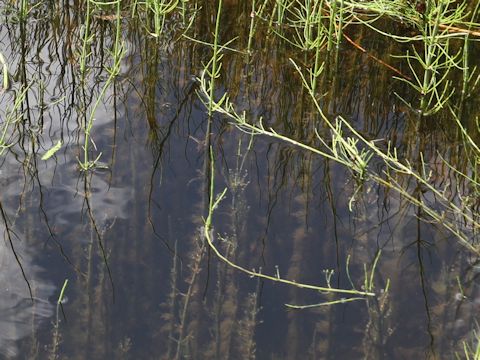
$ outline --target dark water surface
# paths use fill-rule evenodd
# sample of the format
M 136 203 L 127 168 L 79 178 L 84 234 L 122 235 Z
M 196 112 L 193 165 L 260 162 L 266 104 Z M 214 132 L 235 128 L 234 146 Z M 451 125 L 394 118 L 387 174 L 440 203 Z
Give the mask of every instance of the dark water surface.
M 249 138 L 221 116 L 213 116 L 211 134 L 215 158 L 216 194 L 227 188 L 227 195 L 215 212 L 213 234 L 217 247 L 238 265 L 301 282 L 325 285 L 329 270 L 334 270 L 331 286 L 351 289 L 349 278 L 359 290 L 364 280 L 364 266 L 370 267 L 381 249 L 375 277 L 377 298 L 304 310 L 290 310 L 285 304 L 306 305 L 339 299 L 335 296 L 250 278 L 219 260 L 206 244 L 202 234 L 207 207 L 209 180 L 206 109 L 197 95 L 199 74 L 210 55 L 209 47 L 181 38 L 182 29 L 177 18 L 167 21 L 163 38 L 147 36 L 142 20 L 122 20 L 125 50 L 119 75 L 107 90 L 94 116 L 92 159 L 101 153 L 100 161 L 109 167 L 87 172 L 80 171 L 77 158 L 83 159 L 84 125 L 107 79 L 115 22 L 100 17 L 94 18 L 92 50 L 87 63 L 89 74 L 82 85 L 78 62 L 84 18 L 76 3 L 39 3 L 23 21 L 11 2 L 1 2 L 0 50 L 9 66 L 13 88 L 0 94 L 1 123 L 23 87 L 29 86 L 16 114 L 21 119 L 7 128 L 9 146 L 1 156 L 0 176 L 2 217 L 0 225 L 4 239 L 0 244 L 0 355 L 6 359 L 358 359 L 401 359 L 452 358 L 471 337 L 480 304 L 478 260 L 455 243 L 441 226 L 422 221 L 422 212 L 393 192 L 369 182 L 357 195 L 351 212 L 348 204 L 356 188 L 348 169 L 279 141 L 264 137 Z M 367 139 L 392 140 L 402 157 L 416 160 L 421 150 L 440 181 L 448 181 L 450 168 L 440 168 L 439 153 L 456 160 L 459 143 L 440 117 L 419 124 L 392 92 L 409 93 L 402 83 L 391 81 L 392 73 L 346 43 L 342 45 L 337 63 L 333 59 L 321 79 L 322 105 L 332 115 L 343 114 Z M 217 94 L 228 90 L 233 101 L 253 119 L 263 116 L 265 123 L 298 140 L 315 144 L 314 128 L 322 128 L 288 56 L 308 63 L 286 44 L 259 31 L 252 57 L 226 52 Z M 222 41 L 239 35 L 233 47 L 245 49 L 250 11 L 226 1 Z M 213 31 L 212 6 L 205 2 L 189 34 L 205 41 Z M 365 29 L 358 29 L 357 39 L 379 57 L 393 51 Z M 40 157 L 60 139 L 63 147 L 48 161 Z M 415 190 L 416 184 L 404 178 L 413 195 L 429 199 L 430 194 Z M 56 304 L 64 280 L 68 279 L 62 309 Z M 390 279 L 389 296 L 381 294 Z M 345 268 L 349 256 L 349 276 Z

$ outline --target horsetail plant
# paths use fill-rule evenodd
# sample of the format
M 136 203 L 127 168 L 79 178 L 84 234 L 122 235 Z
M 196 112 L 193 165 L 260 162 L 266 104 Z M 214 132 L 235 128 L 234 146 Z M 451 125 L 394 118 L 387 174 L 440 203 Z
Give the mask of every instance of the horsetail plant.
M 273 129 L 268 129 L 264 127 L 261 120 L 255 124 L 248 122 L 245 113 L 238 114 L 226 93 L 219 102 L 209 97 L 206 79 L 200 78 L 200 87 L 205 103 L 213 103 L 212 108 L 232 120 L 239 129 L 249 134 L 269 136 L 283 141 L 341 164 L 357 174 L 360 179 L 372 181 L 389 189 L 394 190 L 410 203 L 422 209 L 424 213 L 434 221 L 440 224 L 458 239 L 459 243 L 473 253 L 480 256 L 480 248 L 469 239 L 469 235 L 460 229 L 453 219 L 448 219 L 447 215 L 461 214 L 465 221 L 475 228 L 480 228 L 480 224 L 476 216 L 449 199 L 443 189 L 438 189 L 430 180 L 430 174 L 425 172 L 419 172 L 408 162 L 403 162 L 399 159 L 395 148 L 390 146 L 385 150 L 377 146 L 374 141 L 367 140 L 344 119 L 339 116 L 334 123 L 325 115 L 313 92 L 312 88 L 298 66 L 292 61 L 302 80 L 304 86 L 307 90 L 318 113 L 330 129 L 332 136 L 329 140 L 324 139 L 317 131 L 317 138 L 324 146 L 326 150 L 308 145 L 278 133 Z M 412 178 L 433 194 L 437 200 L 437 204 L 442 206 L 441 210 L 431 206 L 424 200 L 413 195 L 395 179 L 400 175 Z M 385 170 L 380 173 L 367 166 L 374 157 L 385 165 Z M 343 126 L 350 133 L 350 137 L 344 138 L 342 131 Z M 350 201 L 350 208 L 354 199 L 355 193 Z
M 205 68 L 205 73 L 206 71 L 210 78 L 209 85 L 209 94 L 210 100 L 214 98 L 215 85 L 215 81 L 220 75 L 222 54 L 220 53 L 221 49 L 219 46 L 219 35 L 220 23 L 222 7 L 223 0 L 219 0 L 215 24 L 214 40 L 213 45 L 213 52 L 212 57 L 210 61 Z M 213 102 L 209 102 L 208 109 L 208 115 L 210 119 L 214 110 L 213 106 Z
M 171 1 L 163 0 L 147 0 L 145 3 L 145 7 L 147 12 L 153 15 L 153 21 L 154 25 L 152 30 L 149 31 L 150 35 L 155 37 L 159 37 L 163 31 L 165 20 L 167 15 L 176 9 L 178 4 L 179 4 L 179 0 L 169 0 Z M 185 4 L 182 2 L 183 9 Z
M 87 171 L 97 167 L 100 158 L 102 154 L 100 152 L 94 160 L 89 160 L 89 147 L 91 142 L 96 151 L 96 146 L 92 138 L 91 133 L 93 127 L 96 111 L 103 99 L 107 90 L 114 81 L 120 70 L 121 62 L 125 53 L 125 49 L 121 39 L 121 0 L 117 0 L 111 4 L 116 5 L 116 29 L 113 49 L 111 53 L 113 62 L 112 66 L 106 69 L 109 75 L 98 96 L 91 110 L 84 129 L 85 137 L 83 147 L 83 160 L 78 159 L 80 170 Z
M 215 161 L 212 148 L 210 148 L 210 162 L 211 166 L 210 171 L 210 196 L 207 217 L 206 215 L 203 235 L 208 245 L 218 258 L 233 268 L 242 272 L 252 277 L 271 281 L 288 285 L 294 287 L 315 290 L 323 293 L 332 294 L 341 294 L 351 296 L 357 296 L 356 300 L 364 299 L 366 297 L 371 297 L 375 296 L 372 285 L 368 290 L 347 289 L 333 288 L 327 280 L 327 286 L 320 286 L 298 282 L 281 277 L 278 271 L 275 275 L 268 275 L 254 269 L 250 270 L 233 262 L 223 255 L 215 245 L 213 241 L 213 216 L 215 211 L 225 197 L 228 189 L 226 188 L 220 193 L 215 196 L 215 173 L 214 169 Z

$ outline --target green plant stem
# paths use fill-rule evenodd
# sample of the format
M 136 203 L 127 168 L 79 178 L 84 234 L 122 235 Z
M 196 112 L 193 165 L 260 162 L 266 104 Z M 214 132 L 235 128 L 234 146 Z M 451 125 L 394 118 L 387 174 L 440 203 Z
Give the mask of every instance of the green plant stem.
M 240 271 L 250 276 L 264 279 L 300 288 L 309 289 L 327 293 L 344 294 L 362 296 L 375 296 L 375 293 L 368 291 L 359 291 L 354 289 L 350 290 L 346 289 L 340 289 L 329 287 L 324 287 L 315 285 L 307 284 L 285 279 L 277 276 L 272 276 L 261 273 L 254 270 L 249 270 L 231 261 L 221 254 L 217 248 L 213 243 L 211 235 L 212 230 L 212 220 L 214 211 L 226 195 L 227 189 L 226 187 L 215 199 L 214 195 L 215 185 L 214 176 L 214 160 L 213 149 L 210 147 L 210 161 L 211 165 L 210 172 L 210 192 L 208 212 L 205 222 L 204 231 L 204 236 L 209 246 L 219 259 L 225 262 L 231 267 Z
M 336 19 L 337 5 L 336 1 L 338 0 L 334 0 L 330 2 L 330 11 L 329 22 L 328 39 L 328 43 L 327 50 L 330 52 L 333 46 L 333 40 L 335 27 Z
M 90 0 L 87 0 L 86 9 L 86 18 L 84 26 L 84 34 L 81 54 L 80 57 L 80 70 L 82 82 L 83 83 L 85 82 L 86 72 L 86 60 L 89 55 L 89 50 L 87 50 L 90 41 L 90 37 L 89 33 L 90 29 L 91 13 L 91 4 Z
M 427 96 L 431 85 L 432 77 L 434 69 L 432 68 L 432 64 L 437 55 L 436 49 L 437 45 L 437 38 L 439 30 L 440 19 L 443 12 L 443 4 L 441 1 L 437 10 L 437 16 L 432 30 L 430 32 L 431 26 L 428 22 L 425 25 L 425 61 L 423 82 L 422 91 L 422 97 L 420 107 L 422 113 L 426 113 L 428 104 L 428 100 Z
M 210 86 L 210 91 L 209 95 L 212 100 L 214 98 L 215 82 L 215 78 L 217 77 L 219 54 L 219 48 L 218 44 L 219 38 L 219 33 L 221 13 L 223 0 L 218 0 L 218 6 L 215 27 L 214 41 L 213 46 L 213 53 L 211 65 L 212 67 L 211 71 Z M 209 117 L 211 117 L 213 112 L 213 102 L 209 102 L 208 113 Z
M 247 53 L 250 54 L 251 54 L 251 49 L 254 33 L 255 12 L 256 7 L 255 4 L 255 0 L 252 0 L 252 5 L 250 17 L 251 17 L 250 22 L 249 32 L 247 48 Z

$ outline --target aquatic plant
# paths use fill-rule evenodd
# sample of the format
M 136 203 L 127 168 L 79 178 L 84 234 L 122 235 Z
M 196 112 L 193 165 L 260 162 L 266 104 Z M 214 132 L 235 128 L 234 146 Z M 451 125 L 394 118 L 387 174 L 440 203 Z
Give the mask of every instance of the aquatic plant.
M 90 53 L 88 49 L 93 38 L 89 33 L 91 13 L 93 5 L 101 6 L 102 5 L 115 5 L 116 13 L 116 29 L 112 52 L 111 53 L 113 63 L 110 68 L 106 68 L 109 75 L 102 88 L 92 108 L 84 126 L 84 133 L 83 156 L 83 160 L 78 159 L 81 170 L 86 171 L 93 169 L 98 166 L 102 153 L 100 153 L 91 161 L 89 148 L 91 143 L 96 150 L 96 145 L 92 138 L 92 130 L 97 108 L 102 102 L 105 94 L 119 73 L 121 62 L 125 53 L 125 50 L 121 40 L 121 0 L 116 0 L 115 2 L 101 3 L 88 0 L 87 4 L 85 26 L 85 32 L 83 41 L 82 52 L 80 58 L 80 71 L 82 78 L 82 83 L 85 87 L 86 67 L 86 62 Z
M 68 283 L 68 279 L 65 280 L 61 289 L 57 300 L 55 317 L 55 321 L 53 334 L 52 339 L 52 343 L 50 351 L 50 359 L 58 359 L 59 355 L 58 353 L 61 340 L 60 325 L 60 308 L 63 315 L 63 303 L 66 298 L 65 293 Z
M 166 17 L 179 7 L 179 0 L 146 0 L 144 1 L 136 1 L 133 7 L 141 17 L 145 17 L 144 24 L 147 32 L 152 36 L 157 38 L 161 36 L 164 30 Z M 185 22 L 186 4 L 189 1 L 183 0 L 181 2 L 182 13 L 184 22 Z
M 460 214 L 475 228 L 480 227 L 475 214 L 470 214 L 468 209 L 465 209 L 451 201 L 443 189 L 437 189 L 430 181 L 431 173 L 426 170 L 426 165 L 422 160 L 422 166 L 418 172 L 409 162 L 402 163 L 398 157 L 397 150 L 388 145 L 386 150 L 380 148 L 372 141 L 367 140 L 344 119 L 338 116 L 333 124 L 324 113 L 314 94 L 310 84 L 297 65 L 293 63 L 303 81 L 303 85 L 308 91 L 318 113 L 330 129 L 332 135 L 330 139 L 323 139 L 319 133 L 316 134 L 325 149 L 313 147 L 277 133 L 274 129 L 268 129 L 264 127 L 261 120 L 256 124 L 247 121 L 245 113 L 238 114 L 226 95 L 217 103 L 215 99 L 209 98 L 207 80 L 203 77 L 199 79 L 202 96 L 206 97 L 208 102 L 213 102 L 215 110 L 231 119 L 238 128 L 250 134 L 271 136 L 339 163 L 351 170 L 361 181 L 365 181 L 368 173 L 368 179 L 398 192 L 414 205 L 421 207 L 430 218 L 447 229 L 456 236 L 460 243 L 475 254 L 480 254 L 480 252 L 469 238 L 469 233 L 462 230 L 455 220 L 455 215 Z M 397 179 L 398 175 L 409 176 L 433 193 L 437 201 L 443 208 L 438 210 L 426 202 L 411 195 L 408 190 L 401 186 Z M 374 156 L 384 163 L 385 169 L 382 173 L 376 173 L 368 166 Z M 351 133 L 352 137 L 345 137 L 342 132 L 343 126 Z M 353 195 L 350 202 L 354 201 Z
M 473 339 L 472 344 L 470 344 L 466 341 L 463 342 L 463 348 L 462 357 L 457 351 L 456 355 L 457 359 L 475 360 L 479 360 L 480 358 L 480 341 L 479 336 L 477 331 L 473 331 L 473 334 L 472 339 Z
M 6 150 L 15 143 L 15 139 L 17 135 L 15 132 L 15 125 L 17 124 L 23 119 L 24 113 L 22 106 L 26 96 L 29 89 L 29 86 L 26 87 L 14 92 L 12 98 L 13 104 L 10 104 L 4 111 L 2 115 L 3 121 L 0 125 L 0 155 L 3 155 Z
M 249 270 L 231 261 L 220 252 L 213 242 L 212 235 L 213 221 L 214 210 L 217 208 L 227 192 L 227 188 L 215 196 L 215 191 L 214 170 L 213 166 L 214 162 L 212 149 L 210 151 L 211 157 L 212 157 L 210 189 L 210 198 L 207 217 L 205 219 L 205 225 L 203 234 L 209 246 L 218 257 L 220 259 L 233 268 L 238 270 L 252 277 L 268 280 L 300 288 L 315 290 L 322 292 L 331 293 L 350 295 L 369 296 L 373 296 L 376 294 L 372 292 L 373 286 L 366 277 L 365 281 L 370 286 L 363 291 L 354 289 L 338 289 L 331 286 L 327 277 L 327 286 L 321 286 L 302 283 L 282 278 L 278 272 L 276 275 L 267 275 L 258 270 Z M 216 107 L 218 112 L 220 110 Z
M 457 309 L 450 286 L 454 275 L 478 256 L 479 126 L 475 113 L 480 77 L 475 69 L 479 2 L 432 0 L 422 6 L 406 0 L 343 1 L 311 0 L 262 0 L 242 1 L 160 0 L 96 2 L 92 1 L 63 4 L 4 2 L 2 32 L 13 48 L 2 48 L 2 75 L 0 141 L 2 184 L 23 179 L 25 191 L 8 196 L 18 218 L 41 212 L 39 223 L 47 229 L 46 251 L 52 238 L 63 258 L 65 245 L 71 261 L 65 261 L 79 276 L 72 282 L 71 327 L 58 328 L 58 315 L 49 332 L 52 358 L 62 356 L 61 342 L 84 357 L 150 357 L 152 351 L 161 358 L 254 358 L 260 337 L 256 333 L 263 318 L 261 299 L 264 284 L 284 284 L 286 289 L 285 336 L 291 345 L 285 350 L 288 358 L 336 356 L 337 310 L 360 309 L 361 320 L 351 327 L 360 335 L 349 351 L 351 357 L 388 357 L 383 352 L 395 335 L 396 307 L 401 305 L 399 282 L 418 275 L 421 290 L 433 299 L 433 311 L 425 310 L 437 339 L 451 334 L 452 313 Z M 167 226 L 165 207 L 178 198 L 163 193 L 170 165 L 199 171 L 183 182 L 188 212 Z M 419 230 L 416 240 L 392 227 L 377 237 L 371 234 L 390 220 L 376 219 L 372 213 L 391 210 L 388 203 L 364 202 L 367 196 L 394 199 L 397 210 L 417 220 L 398 227 L 435 229 L 436 237 Z M 427 253 L 442 264 L 429 278 L 411 272 L 383 281 L 384 274 L 402 267 L 396 261 L 409 251 L 417 252 L 419 273 L 423 271 L 422 254 Z M 114 294 L 110 265 L 120 285 L 127 278 L 133 294 L 123 298 L 125 324 L 111 327 L 115 316 L 109 295 Z M 458 342 L 464 346 L 459 357 L 477 358 L 477 343 L 461 333 Z M 313 234 L 321 225 L 310 218 L 313 208 L 327 212 L 326 234 Z M 452 234 L 466 250 L 454 257 L 441 239 Z M 129 331 L 136 329 L 154 334 L 153 345 L 144 347 Z M 105 178 L 110 197 L 89 185 L 93 175 Z M 111 149 L 110 172 L 94 174 L 90 171 L 103 166 L 100 157 Z M 80 187 L 64 179 L 78 170 L 74 149 L 79 149 Z M 288 230 L 276 239 L 270 220 L 284 222 Z M 158 263 L 158 238 L 173 260 Z M 252 221 L 248 206 L 266 206 L 265 212 Z M 188 158 L 184 165 L 174 145 L 180 139 Z M 146 198 L 144 174 L 150 160 L 153 166 Z M 125 178 L 130 193 L 119 191 L 115 181 Z M 116 135 L 117 129 L 136 138 L 133 144 Z M 127 212 L 119 199 L 138 199 Z M 25 227 L 42 237 L 33 219 Z M 103 106 L 114 120 L 101 122 Z M 119 218 L 120 232 L 105 222 Z M 285 263 L 272 262 L 272 253 L 288 259 Z M 193 96 L 196 90 L 205 106 L 205 114 Z M 401 257 L 388 247 L 396 238 Z M 446 357 L 456 349 L 442 340 L 439 348 L 449 346 Z M 428 144 L 442 131 L 441 144 Z M 300 316 L 312 318 L 306 331 Z M 43 340 L 32 333 L 32 345 Z M 43 207 L 56 196 L 55 205 Z

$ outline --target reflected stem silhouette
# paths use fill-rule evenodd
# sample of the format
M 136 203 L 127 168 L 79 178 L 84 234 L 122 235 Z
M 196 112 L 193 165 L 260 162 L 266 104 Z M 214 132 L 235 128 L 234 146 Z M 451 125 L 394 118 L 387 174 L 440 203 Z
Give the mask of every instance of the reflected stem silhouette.
M 422 211 L 421 207 L 417 207 L 417 218 L 416 222 L 417 228 L 417 243 L 416 241 L 418 263 L 419 267 L 419 274 L 420 284 L 424 300 L 425 310 L 426 315 L 427 319 L 427 329 L 428 335 L 430 339 L 429 346 L 430 344 L 430 351 L 433 357 L 436 358 L 435 345 L 435 340 L 431 326 L 431 314 L 428 297 L 426 285 L 425 271 L 423 263 L 423 243 L 421 230 L 422 220 Z M 418 190 L 417 196 L 419 201 L 421 192 Z
M 175 253 L 168 241 L 161 236 L 156 229 L 152 214 L 152 205 L 154 203 L 153 195 L 155 187 L 154 184 L 154 180 L 161 163 L 164 147 L 170 138 L 174 125 L 180 117 L 184 107 L 195 93 L 196 86 L 197 82 L 192 81 L 185 92 L 183 98 L 180 102 L 175 114 L 168 124 L 166 132 L 161 140 L 156 143 L 155 151 L 156 151 L 152 172 L 150 176 L 150 182 L 148 198 L 148 214 L 147 218 L 153 232 L 164 244 L 171 254 Z M 159 131 L 155 123 L 155 128 L 151 128 L 151 131 Z
M 89 180 L 88 178 L 89 174 L 85 173 L 83 174 L 84 182 L 84 194 L 85 192 L 84 202 L 87 208 L 87 212 L 94 235 L 97 239 L 99 248 L 101 252 L 102 259 L 104 263 L 112 289 L 112 300 L 115 304 L 115 288 L 114 283 L 107 256 L 103 241 L 103 236 L 100 232 L 97 225 L 90 202 L 90 187 L 91 175 Z M 92 277 L 89 268 L 88 274 L 88 278 Z M 89 254 L 89 260 L 91 257 Z
M 18 238 L 18 235 L 14 233 L 14 232 L 10 227 L 8 223 L 8 219 L 1 201 L 0 202 L 0 211 L 2 219 L 5 225 L 6 233 L 10 247 L 14 255 L 16 261 L 19 266 L 20 270 L 28 288 L 28 289 L 32 303 L 34 299 L 32 290 L 31 285 L 26 275 L 24 268 L 16 251 L 13 243 L 12 234 L 16 237 Z

